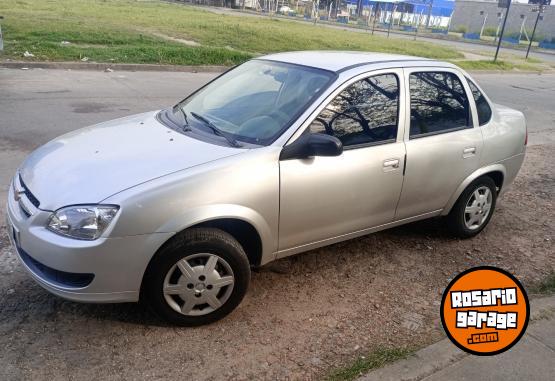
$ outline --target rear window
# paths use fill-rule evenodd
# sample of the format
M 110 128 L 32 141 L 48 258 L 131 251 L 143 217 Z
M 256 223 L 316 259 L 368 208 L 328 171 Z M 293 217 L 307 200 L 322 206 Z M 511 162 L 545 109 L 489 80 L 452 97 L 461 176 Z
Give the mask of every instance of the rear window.
M 490 120 L 492 115 L 492 111 L 487 100 L 485 98 L 482 93 L 472 81 L 468 78 L 466 78 L 472 93 L 474 99 L 476 104 L 477 111 L 479 123 L 480 126 L 487 124 Z

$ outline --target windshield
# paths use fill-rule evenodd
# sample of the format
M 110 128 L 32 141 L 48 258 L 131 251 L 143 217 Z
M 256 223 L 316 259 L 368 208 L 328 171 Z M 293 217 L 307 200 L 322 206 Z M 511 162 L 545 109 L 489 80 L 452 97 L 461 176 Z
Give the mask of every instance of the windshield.
M 205 129 L 209 128 L 217 134 L 239 141 L 261 145 L 268 145 L 278 137 L 330 83 L 334 76 L 331 72 L 297 65 L 259 60 L 252 60 L 241 65 L 218 78 L 199 91 L 175 106 L 173 110 L 176 119 L 182 120 L 191 127 Z

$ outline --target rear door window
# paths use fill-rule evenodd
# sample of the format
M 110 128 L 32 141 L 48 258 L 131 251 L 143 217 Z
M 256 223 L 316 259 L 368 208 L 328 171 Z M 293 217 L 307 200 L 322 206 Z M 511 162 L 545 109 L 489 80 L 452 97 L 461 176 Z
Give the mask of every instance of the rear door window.
M 433 134 L 449 132 L 454 130 L 472 127 L 469 103 L 462 83 L 458 76 L 450 72 L 415 72 L 410 74 L 410 97 L 411 105 L 410 138 L 420 137 Z

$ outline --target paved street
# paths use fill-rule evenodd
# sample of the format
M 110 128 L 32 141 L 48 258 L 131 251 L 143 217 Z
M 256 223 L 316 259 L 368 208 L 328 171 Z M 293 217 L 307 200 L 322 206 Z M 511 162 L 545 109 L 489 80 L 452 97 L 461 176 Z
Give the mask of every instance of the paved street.
M 555 75 L 481 74 L 474 76 L 493 100 L 523 111 L 527 117 L 530 138 L 526 161 L 513 186 L 499 201 L 492 221 L 478 237 L 468 240 L 452 239 L 438 221 L 427 221 L 389 230 L 282 260 L 253 273 L 251 287 L 240 307 L 224 320 L 208 326 L 189 329 L 166 326 L 137 305 L 87 305 L 65 301 L 44 291 L 25 274 L 9 246 L 4 223 L 5 209 L 0 207 L 0 380 L 117 379 L 208 379 L 212 380 L 289 379 L 321 379 L 332 370 L 384 346 L 422 347 L 444 338 L 439 325 L 438 307 L 442 291 L 455 274 L 470 267 L 484 265 L 503 267 L 517 276 L 525 286 L 536 283 L 555 269 L 553 250 L 555 223 L 553 204 L 555 175 L 552 163 L 555 140 Z M 98 122 L 171 105 L 214 76 L 206 73 L 112 72 L 0 69 L 0 205 L 4 205 L 9 181 L 17 167 L 30 151 L 60 134 Z
M 0 69 L 0 199 L 4 199 L 6 190 L 14 170 L 31 150 L 57 136 L 81 127 L 124 116 L 169 106 L 181 99 L 216 75 L 212 73 L 175 73 L 139 72 L 113 73 L 86 71 L 47 70 L 36 69 L 32 70 Z

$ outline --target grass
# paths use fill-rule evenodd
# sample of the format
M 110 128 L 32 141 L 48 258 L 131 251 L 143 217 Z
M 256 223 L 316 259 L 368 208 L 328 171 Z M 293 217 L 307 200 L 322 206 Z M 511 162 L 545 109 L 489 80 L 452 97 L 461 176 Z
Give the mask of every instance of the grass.
M 493 60 L 459 60 L 451 62 L 466 70 L 498 70 L 507 71 L 517 69 L 523 71 L 541 71 L 545 69 L 544 67 L 536 65 L 529 63 L 525 63 L 511 62 L 500 60 L 493 62 Z
M 495 62 L 491 60 L 466 60 L 464 61 L 454 61 L 453 63 L 466 70 L 511 70 L 515 68 L 514 64 L 504 61 L 499 60 Z
M 336 370 L 327 377 L 328 381 L 348 381 L 353 380 L 370 371 L 384 366 L 390 363 L 406 358 L 415 351 L 405 348 L 389 348 L 391 349 L 381 348 L 364 357 L 360 357 L 352 364 Z
M 150 0 L 139 1 L 127 0 L 1 0 L 0 13 L 5 18 L 2 22 L 6 49 L 1 57 L 19 60 L 52 61 L 75 61 L 87 57 L 92 61 L 101 62 L 234 65 L 261 54 L 283 51 L 304 50 L 350 50 L 384 52 L 413 55 L 441 59 L 458 59 L 462 55 L 453 49 L 433 45 L 428 43 L 386 38 L 357 32 L 333 29 L 279 19 L 222 15 L 192 7 Z M 194 41 L 201 46 L 190 46 L 161 38 L 159 34 Z M 30 51 L 35 57 L 23 58 L 24 51 Z M 67 40 L 70 44 L 62 45 Z
M 526 62 L 531 63 L 539 64 L 543 63 L 543 61 L 537 58 L 529 56 L 526 60 Z
M 555 293 L 555 273 L 552 273 L 546 277 L 543 281 L 531 288 L 531 293 L 538 294 L 551 294 Z

